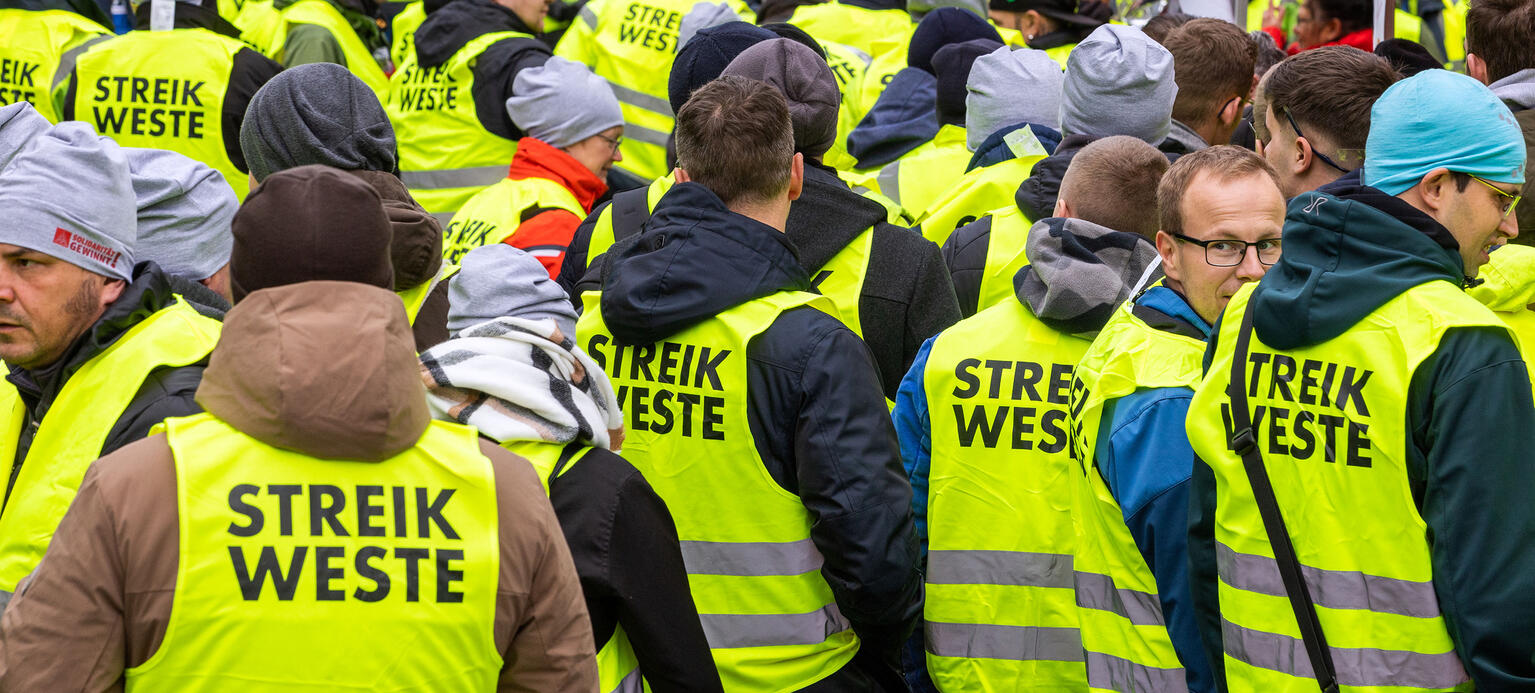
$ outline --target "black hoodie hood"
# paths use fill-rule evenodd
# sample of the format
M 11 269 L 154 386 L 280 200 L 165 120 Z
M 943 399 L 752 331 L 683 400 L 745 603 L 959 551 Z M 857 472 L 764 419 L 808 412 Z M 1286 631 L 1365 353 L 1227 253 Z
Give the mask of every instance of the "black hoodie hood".
M 812 275 L 866 230 L 886 220 L 888 215 L 883 206 L 854 192 L 836 175 L 835 170 L 814 162 L 806 161 L 803 192 L 791 207 L 786 226 L 786 235 L 797 252 L 802 266 Z
M 1315 191 L 1300 195 L 1289 203 L 1285 222 L 1283 255 L 1257 286 L 1251 299 L 1256 335 L 1266 344 L 1277 349 L 1297 349 L 1338 337 L 1371 312 L 1408 289 L 1430 281 L 1445 280 L 1462 287 L 1468 283 L 1456 240 L 1444 226 L 1405 201 L 1363 184 L 1357 171 Z
M 797 250 L 785 234 L 752 219 L 730 211 L 712 191 L 694 182 L 676 185 L 661 198 L 641 233 L 615 246 L 608 254 L 602 276 L 601 309 L 604 322 L 620 342 L 636 345 L 652 344 L 738 305 L 785 290 L 808 290 L 810 277 L 799 261 Z
M 1015 202 L 1020 210 L 1031 220 L 1045 219 L 1054 216 L 1054 210 L 1062 181 L 1071 161 L 1078 152 L 1097 138 L 1085 135 L 1071 135 L 1062 138 L 1053 153 L 1035 165 L 1029 178 L 1023 181 L 1015 194 Z
M 414 38 L 419 66 L 430 68 L 442 65 L 467 43 L 480 36 L 491 32 L 514 31 L 535 35 L 535 31 L 526 26 L 512 11 L 489 0 L 452 0 L 429 14 L 417 31 Z

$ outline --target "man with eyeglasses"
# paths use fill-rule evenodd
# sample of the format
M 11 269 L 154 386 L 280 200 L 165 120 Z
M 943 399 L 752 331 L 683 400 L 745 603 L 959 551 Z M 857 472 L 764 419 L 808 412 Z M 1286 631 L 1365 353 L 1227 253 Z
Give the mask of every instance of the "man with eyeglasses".
M 1179 157 L 1162 178 L 1157 191 L 1160 228 L 1154 241 L 1166 276 L 1116 310 L 1078 364 L 1071 390 L 1070 423 L 1072 454 L 1082 472 L 1075 477 L 1076 559 L 1074 567 L 1084 649 L 1089 653 L 1089 680 L 1094 679 L 1092 659 L 1134 661 L 1141 669 L 1132 677 L 1124 666 L 1108 668 L 1092 685 L 1096 690 L 1170 690 L 1168 684 L 1148 687 L 1136 681 L 1174 679 L 1196 693 L 1216 690 L 1190 604 L 1186 552 L 1188 493 L 1194 457 L 1184 430 L 1185 416 L 1198 379 L 1206 338 L 1228 300 L 1242 286 L 1260 279 L 1280 255 L 1284 203 L 1272 170 L 1263 159 L 1245 148 L 1222 144 Z
M 455 266 L 470 249 L 503 241 L 536 257 L 552 277 L 557 277 L 569 245 L 579 225 L 606 190 L 606 174 L 622 157 L 620 150 L 624 128 L 620 105 L 606 81 L 579 63 L 555 57 L 540 67 L 526 69 L 515 78 L 514 95 L 507 99 L 506 108 L 513 122 L 528 134 L 519 141 L 506 178 L 474 195 L 452 218 L 444 230 L 443 260 Z
M 1187 434 L 1198 457 L 1190 506 L 1190 571 L 1201 634 L 1229 690 L 1378 689 L 1411 690 L 1529 690 L 1534 686 L 1535 556 L 1528 548 L 1535 524 L 1529 489 L 1535 486 L 1535 408 L 1525 363 L 1502 321 L 1467 293 L 1492 248 L 1517 234 L 1513 216 L 1527 156 L 1517 122 L 1489 89 L 1467 76 L 1431 69 L 1393 84 L 1373 106 L 1361 179 L 1343 179 L 1292 200 L 1284 228 L 1284 254 L 1261 284 L 1235 293 L 1210 341 L 1206 372 L 1189 409 Z

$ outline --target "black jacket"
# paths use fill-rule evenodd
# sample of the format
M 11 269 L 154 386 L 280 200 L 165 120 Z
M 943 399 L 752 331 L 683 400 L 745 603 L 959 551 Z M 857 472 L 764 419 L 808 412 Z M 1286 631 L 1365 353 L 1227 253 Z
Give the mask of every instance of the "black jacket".
M 535 35 L 539 32 L 529 28 L 510 10 L 489 0 L 455 0 L 435 9 L 429 4 L 428 15 L 413 37 L 418 66 L 429 68 L 443 65 L 464 46 L 477 37 L 491 32 L 514 31 Z M 525 135 L 512 123 L 504 104 L 513 93 L 513 81 L 522 68 L 542 66 L 552 55 L 548 46 L 535 38 L 513 38 L 500 41 L 487 48 L 477 59 L 472 69 L 474 79 L 471 91 L 480 124 L 491 133 L 515 141 Z
M 144 262 L 135 267 L 133 281 L 127 285 L 119 299 L 107 307 L 101 318 L 69 347 L 59 361 L 41 369 L 31 371 L 10 367 L 6 379 L 16 387 L 26 411 L 26 419 L 16 449 L 16 461 L 24 461 L 39 424 L 44 418 L 68 379 L 85 364 L 103 352 L 132 327 L 153 313 L 173 303 L 175 298 L 166 275 L 152 262 Z M 150 428 L 166 418 L 191 415 L 203 410 L 193 399 L 206 365 L 205 361 L 190 366 L 155 370 L 144 382 L 107 435 L 101 451 L 101 456 L 147 436 Z M 5 494 L 7 499 L 23 465 L 17 462 L 12 468 Z
M 813 277 L 828 261 L 871 226 L 874 230 L 869 267 L 859 298 L 859 318 L 864 340 L 873 354 L 884 395 L 893 400 L 901 380 L 923 342 L 962 318 L 937 247 L 913 230 L 888 224 L 884 207 L 852 191 L 830 168 L 807 162 L 802 196 L 792 204 L 785 234 L 798 251 L 801 266 Z M 558 278 L 580 309 L 580 292 L 599 288 L 601 279 L 600 261 L 587 273 L 589 244 L 593 227 L 605 208 L 598 208 L 578 228 Z M 645 195 L 644 190 L 628 194 Z
M 249 170 L 239 143 L 239 135 L 246 111 L 254 94 L 284 68 L 281 65 L 247 46 L 235 52 L 221 109 L 221 124 L 226 155 L 240 172 L 245 173 Z M 221 17 L 216 10 L 178 1 L 175 5 L 174 29 L 201 28 L 232 39 L 240 39 L 240 30 Z M 91 114 L 75 114 L 77 73 L 71 70 L 62 112 L 62 120 L 91 120 Z M 135 16 L 136 30 L 149 30 L 150 3 L 142 3 Z
M 762 463 L 773 480 L 802 500 L 813 519 L 811 537 L 825 559 L 822 571 L 841 611 L 864 642 L 859 655 L 866 659 L 814 685 L 813 690 L 870 690 L 867 670 L 892 675 L 900 643 L 916 624 L 921 608 L 921 579 L 910 505 L 912 492 L 902 470 L 897 442 L 870 352 L 856 335 L 834 318 L 810 307 L 787 311 L 747 346 L 748 423 Z M 805 290 L 811 278 L 798 261 L 796 247 L 785 234 L 728 210 L 714 194 L 699 184 L 683 183 L 664 195 L 642 233 L 615 245 L 603 267 L 601 305 L 606 325 L 621 343 L 650 345 L 737 305 L 784 290 Z
M 659 693 L 722 691 L 722 685 L 692 599 L 675 525 L 667 508 L 637 469 L 613 452 L 595 448 L 550 483 L 550 499 L 580 577 L 596 643 L 605 643 L 620 623 L 632 645 L 641 670 L 651 689 Z

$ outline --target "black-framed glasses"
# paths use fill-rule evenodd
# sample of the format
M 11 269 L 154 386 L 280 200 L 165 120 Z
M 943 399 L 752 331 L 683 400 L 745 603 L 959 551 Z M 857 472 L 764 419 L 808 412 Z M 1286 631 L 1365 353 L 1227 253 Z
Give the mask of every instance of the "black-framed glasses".
M 1503 202 L 1502 218 L 1507 219 L 1509 215 L 1513 212 L 1522 199 L 1522 195 L 1518 194 L 1513 194 L 1503 190 L 1492 183 L 1476 175 L 1467 173 L 1466 175 L 1487 187 L 1499 196 L 1507 201 Z
M 1170 233 L 1175 239 L 1203 247 L 1207 264 L 1217 267 L 1231 267 L 1240 265 L 1245 258 L 1249 247 L 1256 249 L 1258 259 L 1261 265 L 1270 266 L 1276 263 L 1281 255 L 1281 238 L 1262 239 L 1256 242 L 1249 242 L 1231 239 L 1199 240 L 1180 233 Z
M 624 140 L 622 136 L 612 138 L 599 133 L 594 136 L 610 144 L 613 151 L 617 151 L 621 146 Z
M 1341 172 L 1346 174 L 1352 171 L 1343 167 L 1317 149 L 1314 145 L 1311 148 L 1313 154 L 1326 164 Z M 1298 137 L 1306 137 L 1300 129 L 1290 110 L 1286 106 L 1282 111 L 1291 127 Z

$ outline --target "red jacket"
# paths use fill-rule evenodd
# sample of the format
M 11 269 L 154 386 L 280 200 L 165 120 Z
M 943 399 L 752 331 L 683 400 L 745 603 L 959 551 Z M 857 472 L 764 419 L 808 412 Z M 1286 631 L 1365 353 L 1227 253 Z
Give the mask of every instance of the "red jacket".
M 1354 47 L 1370 53 L 1373 49 L 1373 28 L 1367 28 L 1346 34 L 1335 41 L 1303 48 L 1298 43 L 1290 44 L 1287 50 L 1288 55 L 1294 55 L 1302 51 L 1324 46 L 1343 45 Z M 1275 41 L 1276 45 L 1284 45 L 1284 35 L 1281 29 L 1277 27 L 1264 27 L 1263 31 L 1267 32 Z
M 508 177 L 513 180 L 540 178 L 556 182 L 572 192 L 585 211 L 589 214 L 596 200 L 607 190 L 606 184 L 581 163 L 563 151 L 531 136 L 519 140 L 516 153 L 510 165 Z M 534 255 L 543 265 L 553 278 L 558 276 L 567 248 L 583 218 L 562 209 L 547 209 L 522 222 L 504 242 Z

